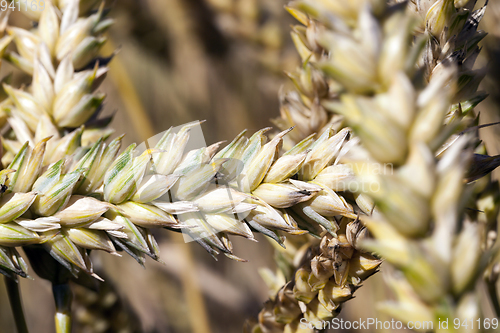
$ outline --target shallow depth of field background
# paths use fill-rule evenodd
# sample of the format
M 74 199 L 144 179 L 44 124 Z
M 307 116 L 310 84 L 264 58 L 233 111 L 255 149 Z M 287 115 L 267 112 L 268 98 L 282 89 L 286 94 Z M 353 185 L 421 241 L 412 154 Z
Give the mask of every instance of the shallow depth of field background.
M 292 87 L 283 73 L 299 65 L 299 60 L 289 36 L 290 25 L 295 23 L 283 8 L 285 0 L 116 0 L 110 15 L 117 20 L 109 34 L 109 42 L 101 53 L 107 57 L 115 48 L 119 50 L 110 67 L 110 72 L 101 89 L 107 93 L 104 114 L 116 113 L 112 125 L 116 130 L 114 137 L 126 132 L 125 143 L 140 142 L 173 126 L 196 120 L 207 120 L 202 126 L 206 144 L 231 139 L 245 128 L 251 133 L 263 127 L 272 126 L 270 119 L 279 116 L 278 91 Z M 119 332 L 112 328 L 99 330 L 100 320 L 112 318 L 118 323 L 129 323 L 128 329 L 120 332 L 225 333 L 241 332 L 245 319 L 255 317 L 268 296 L 267 288 L 257 272 L 260 267 L 274 268 L 273 247 L 267 239 L 258 235 L 259 244 L 233 237 L 236 255 L 249 260 L 245 264 L 220 256 L 217 262 L 195 243 L 184 244 L 180 238 L 167 231 L 157 230 L 164 265 L 148 259 L 145 271 L 129 256 L 118 258 L 102 253 L 93 253 L 97 273 L 107 279 L 106 293 L 97 294 L 75 286 L 76 302 L 74 309 L 76 322 L 75 332 Z M 482 88 L 490 92 L 490 97 L 479 106 L 484 122 L 500 121 L 500 1 L 491 1 L 482 28 L 490 33 L 483 43 L 481 63 L 491 62 L 489 73 Z M 53 302 L 49 283 L 34 276 L 34 280 L 22 280 L 21 285 L 27 319 L 31 332 L 53 332 Z M 349 321 L 368 317 L 390 320 L 375 310 L 376 301 L 390 296 L 383 283 L 383 273 L 368 280 L 344 309 L 341 316 Z M 0 332 L 15 332 L 4 285 L 0 283 Z M 500 131 L 498 126 L 481 130 L 491 154 L 499 154 Z M 23 82 L 23 76 L 3 62 L 2 75 L 14 71 L 16 82 Z M 16 13 L 13 18 L 21 24 L 27 23 Z M 91 304 L 94 310 L 85 310 L 85 304 Z

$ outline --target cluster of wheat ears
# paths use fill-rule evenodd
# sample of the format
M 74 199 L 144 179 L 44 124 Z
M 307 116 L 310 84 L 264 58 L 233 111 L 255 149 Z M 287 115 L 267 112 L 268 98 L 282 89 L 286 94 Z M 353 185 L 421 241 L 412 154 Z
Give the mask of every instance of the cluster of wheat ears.
M 105 96 L 97 90 L 107 73 L 106 60 L 97 56 L 105 40 L 104 33 L 113 24 L 104 5 L 95 0 L 51 0 L 40 11 L 21 3 L 21 12 L 36 23 L 29 30 L 9 25 L 8 13 L 2 13 L 0 46 L 4 59 L 33 77 L 30 85 L 18 89 L 4 82 L 0 113 L 3 153 L 2 157 L 0 213 L 0 273 L 4 274 L 19 332 L 27 332 L 16 281 L 28 275 L 26 261 L 15 248 L 21 246 L 37 275 L 52 282 L 56 305 L 56 330 L 61 333 L 71 331 L 71 292 L 67 282 L 86 274 L 96 277 L 89 254 L 91 250 L 124 251 L 143 265 L 146 256 L 159 260 L 159 250 L 150 229 L 159 228 L 182 232 L 215 256 L 221 253 L 236 260 L 229 234 L 254 239 L 253 232 L 260 232 L 282 245 L 287 234 L 288 258 L 293 274 L 268 273 L 266 278 L 275 291 L 257 319 L 246 324 L 246 332 L 313 332 L 340 312 L 341 306 L 382 263 L 391 268 L 388 280 L 397 300 L 381 305 L 391 316 L 402 321 L 436 321 L 440 318 L 480 319 L 481 311 L 476 285 L 483 279 L 496 310 L 500 312 L 495 285 L 500 271 L 496 221 L 500 189 L 489 174 L 498 164 L 498 158 L 488 156 L 479 136 L 479 117 L 473 108 L 487 96 L 477 89 L 486 69 L 474 67 L 484 33 L 477 28 L 487 6 L 476 8 L 476 0 L 415 0 L 402 2 L 381 0 L 300 0 L 290 2 L 286 8 L 300 23 L 292 28 L 292 37 L 303 65 L 288 75 L 297 89 L 281 94 L 281 117 L 274 120 L 280 134 L 264 129 L 247 137 L 244 131 L 221 150 L 220 143 L 186 152 L 190 133 L 199 123 L 186 124 L 179 131 L 169 130 L 141 151 L 133 144 L 120 152 L 122 136 L 105 143 L 112 133 L 107 120 L 97 118 Z

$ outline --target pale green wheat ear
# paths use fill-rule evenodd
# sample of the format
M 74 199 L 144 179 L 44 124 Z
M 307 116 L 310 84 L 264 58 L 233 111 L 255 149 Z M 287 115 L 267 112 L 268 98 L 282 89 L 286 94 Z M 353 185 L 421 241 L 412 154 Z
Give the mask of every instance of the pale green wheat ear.
M 32 149 L 27 143 L 14 158 L 6 173 L 5 187 L 5 237 L 0 244 L 6 247 L 41 244 L 25 249 L 37 273 L 58 285 L 82 273 L 94 275 L 88 250 L 102 250 L 115 254 L 117 248 L 125 251 L 143 265 L 146 255 L 159 260 L 158 248 L 150 229 L 161 228 L 180 230 L 207 249 L 214 256 L 220 253 L 237 260 L 242 260 L 233 254 L 229 235 L 238 235 L 254 240 L 252 230 L 260 232 L 282 243 L 280 231 L 296 234 L 308 233 L 301 226 L 319 237 L 327 231 L 331 237 L 355 216 L 355 208 L 341 196 L 315 179 L 328 165 L 333 164 L 349 138 L 347 129 L 335 133 L 328 129 L 318 140 L 301 143 L 282 157 L 279 148 L 282 138 L 289 130 L 283 132 L 268 141 L 261 131 L 248 138 L 240 135 L 217 155 L 213 146 L 184 152 L 192 127 L 200 123 L 184 125 L 177 133 L 171 130 L 167 131 L 155 147 L 135 155 L 135 145 L 130 146 L 119 155 L 120 137 L 107 145 L 100 139 L 80 159 L 61 160 L 42 169 L 44 141 Z M 334 275 L 340 284 L 344 284 L 349 266 L 344 260 L 361 260 L 350 250 L 346 256 L 328 270 L 324 279 Z M 51 257 L 44 257 L 42 248 L 67 270 L 56 274 L 43 264 Z M 231 172 L 231 161 L 242 163 L 240 172 Z M 275 182 L 277 167 L 285 175 Z M 374 265 L 366 270 L 375 269 L 379 261 L 374 258 Z M 288 158 L 294 154 L 300 155 L 300 159 Z M 15 192 L 16 185 L 23 191 Z M 27 172 L 27 166 L 35 166 Z M 298 179 L 288 178 L 296 174 Z M 340 216 L 346 216 L 340 224 Z M 15 262 L 8 262 L 10 268 Z

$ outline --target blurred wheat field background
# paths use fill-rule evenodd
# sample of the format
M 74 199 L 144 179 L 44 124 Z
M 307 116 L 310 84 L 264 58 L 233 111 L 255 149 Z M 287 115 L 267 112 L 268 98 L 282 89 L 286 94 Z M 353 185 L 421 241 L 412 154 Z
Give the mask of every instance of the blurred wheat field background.
M 278 91 L 291 84 L 284 74 L 300 64 L 289 33 L 293 20 L 283 8 L 285 0 L 121 0 L 113 2 L 112 16 L 117 21 L 108 34 L 109 41 L 101 52 L 104 57 L 110 56 L 115 48 L 120 48 L 111 62 L 109 77 L 100 89 L 107 94 L 103 114 L 108 115 L 116 114 L 113 120 L 114 136 L 127 133 L 123 143 L 142 142 L 154 134 L 193 120 L 207 120 L 202 126 L 206 143 L 230 140 L 245 128 L 251 133 L 263 127 L 272 126 L 270 119 L 279 116 Z M 117 258 L 101 253 L 93 253 L 96 271 L 108 281 L 100 292 L 89 292 L 80 287 L 75 288 L 75 332 L 117 332 L 228 333 L 241 332 L 244 320 L 257 315 L 268 294 L 267 288 L 257 272 L 260 267 L 274 268 L 274 247 L 261 235 L 256 235 L 259 243 L 234 239 L 235 253 L 250 261 L 242 263 L 223 258 L 216 261 L 195 243 L 184 244 L 182 238 L 167 232 L 154 232 L 160 244 L 164 265 L 148 259 L 145 271 L 130 257 Z M 483 23 L 490 34 L 483 42 L 482 63 L 489 63 L 490 69 L 483 86 L 491 95 L 480 107 L 483 122 L 500 122 L 500 1 L 491 1 Z M 25 309 L 29 327 L 34 332 L 54 332 L 53 309 L 50 283 L 35 276 L 35 280 L 21 280 L 21 288 Z M 377 274 L 359 290 L 355 299 L 347 303 L 340 317 L 352 320 L 371 317 L 383 320 L 384 316 L 376 311 L 373 305 L 388 294 L 382 280 L 382 274 Z M 0 332 L 15 332 L 4 285 L 0 284 Z M 481 130 L 491 155 L 500 153 L 500 132 L 497 127 Z M 14 72 L 13 80 L 23 82 L 23 75 L 5 64 L 2 69 L 3 74 Z

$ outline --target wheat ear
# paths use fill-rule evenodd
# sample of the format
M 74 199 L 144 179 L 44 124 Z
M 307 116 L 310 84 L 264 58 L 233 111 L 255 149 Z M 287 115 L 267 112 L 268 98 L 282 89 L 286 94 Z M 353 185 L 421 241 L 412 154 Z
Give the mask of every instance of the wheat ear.
M 384 42 L 371 45 L 382 45 L 381 50 L 369 49 L 355 34 L 344 44 L 374 56 L 363 63 L 366 69 L 375 68 L 379 76 L 365 76 L 364 80 L 347 82 L 346 89 L 339 102 L 329 103 L 327 107 L 343 115 L 361 140 L 363 149 L 350 157 L 359 178 L 376 204 L 373 215 L 361 218 L 376 239 L 363 241 L 363 247 L 376 252 L 397 269 L 388 279 L 397 296 L 396 303 L 384 303 L 383 309 L 402 322 L 419 321 L 434 322 L 434 331 L 447 331 L 438 325 L 443 318 L 475 319 L 482 316 L 474 288 L 487 263 L 497 256 L 497 248 L 481 246 L 485 239 L 484 225 L 471 220 L 464 212 L 463 200 L 466 193 L 464 183 L 474 144 L 473 136 L 461 134 L 457 128 L 467 123 L 465 116 L 474 106 L 464 112 L 462 105 L 477 97 L 477 84 L 473 83 L 464 90 L 464 72 L 463 63 L 456 62 L 457 52 L 467 59 L 469 49 L 462 50 L 463 44 L 470 45 L 474 54 L 478 13 L 455 7 L 451 1 L 437 1 L 427 15 L 426 27 L 430 30 L 431 39 L 441 32 L 441 37 L 455 28 L 456 35 L 446 43 L 452 52 L 442 52 L 443 59 L 431 70 L 416 72 L 413 65 L 407 66 L 407 56 L 412 54 L 407 31 L 400 27 L 409 27 L 410 17 L 406 15 L 404 6 L 391 7 L 391 15 L 381 16 L 372 2 L 373 12 L 364 18 L 373 22 L 377 16 L 382 24 L 377 39 Z M 346 80 L 340 67 L 343 51 L 338 36 L 327 32 L 316 39 L 332 52 L 332 58 L 324 62 L 323 72 L 335 79 Z M 382 165 L 389 163 L 394 166 L 394 172 L 377 174 L 376 170 L 383 170 Z M 426 54 L 424 68 L 429 69 L 429 64 L 434 64 Z M 428 84 L 418 85 L 427 78 Z M 481 79 L 472 74 L 473 81 Z M 461 5 L 467 2 L 454 2 Z
M 488 198 L 495 198 L 499 186 L 494 184 L 485 191 L 480 191 L 478 203 L 489 212 L 487 222 L 458 224 L 463 229 L 459 235 L 456 221 L 460 212 L 461 189 L 464 177 L 474 174 L 478 179 L 496 167 L 491 159 L 486 163 L 476 163 L 466 175 L 467 154 L 462 155 L 466 142 L 460 129 L 474 126 L 473 107 L 484 98 L 484 94 L 475 92 L 484 70 L 471 71 L 479 49 L 477 43 L 484 34 L 477 31 L 477 24 L 484 13 L 484 7 L 472 13 L 474 2 L 463 8 L 456 8 L 448 1 L 437 1 L 424 23 L 430 39 L 421 36 L 411 48 L 411 36 L 419 33 L 403 5 L 387 7 L 383 1 L 371 1 L 345 6 L 339 2 L 295 1 L 290 4 L 291 13 L 308 28 L 295 28 L 300 54 L 320 72 L 317 77 L 338 87 L 339 96 L 323 97 L 322 106 L 344 118 L 360 138 L 364 148 L 353 147 L 350 158 L 364 188 L 377 190 L 364 192 L 372 197 L 378 206 L 370 218 L 361 216 L 377 240 L 364 240 L 365 249 L 373 250 L 400 269 L 406 278 L 394 283 L 401 303 L 385 308 L 395 317 L 407 322 L 416 319 L 435 320 L 439 310 L 436 306 L 451 293 L 460 297 L 445 316 L 478 316 L 476 300 L 469 292 L 474 278 L 485 268 L 477 266 L 477 258 L 482 255 L 486 263 L 494 258 L 491 251 L 494 213 L 499 208 Z M 283 330 L 282 307 L 293 309 L 300 297 L 289 288 L 297 282 L 296 275 L 261 312 L 259 326 L 251 328 L 254 332 L 271 332 Z M 464 245 L 457 245 L 468 233 L 475 238 L 469 250 L 468 274 L 463 274 L 464 264 L 457 268 L 456 258 L 463 258 Z M 388 163 L 396 167 L 394 175 L 376 174 Z M 324 317 L 315 317 L 316 328 L 321 329 L 322 321 L 332 317 L 324 312 Z M 295 325 L 285 329 L 293 332 L 309 329 Z M 454 287 L 445 279 L 455 274 Z M 486 225 L 490 231 L 487 243 L 484 231 Z M 436 40 L 433 33 L 441 36 L 441 45 Z M 301 83 L 302 76 L 296 75 L 296 81 Z M 297 84 L 301 93 L 307 90 Z M 296 310 L 298 318 L 305 315 Z M 451 32 L 447 24 L 456 29 Z M 427 51 L 420 57 L 423 47 Z M 472 313 L 463 313 L 472 308 Z M 493 270 L 491 263 L 488 272 Z

